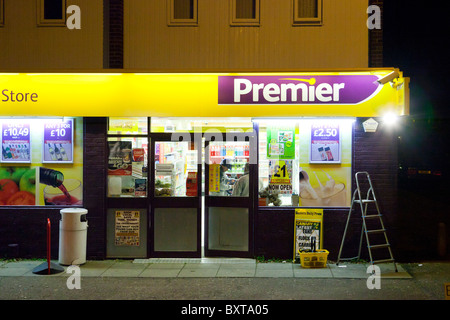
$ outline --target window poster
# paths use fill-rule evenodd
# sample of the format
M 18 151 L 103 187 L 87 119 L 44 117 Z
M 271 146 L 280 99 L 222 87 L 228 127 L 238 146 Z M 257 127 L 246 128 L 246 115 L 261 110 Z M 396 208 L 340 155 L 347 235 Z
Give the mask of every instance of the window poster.
M 116 176 L 131 175 L 132 173 L 132 141 L 108 141 L 109 147 L 108 170 L 108 175 L 118 175 Z
M 267 129 L 267 157 L 270 159 L 295 159 L 295 126 L 269 126 Z
M 140 246 L 140 211 L 124 211 L 115 211 L 115 246 Z
M 340 128 L 338 123 L 328 122 L 316 122 L 311 125 L 310 163 L 341 163 L 341 153 L 340 132 Z
M 2 143 L 2 151 L 1 162 L 6 163 L 31 163 L 31 140 L 30 123 L 24 119 L 11 119 L 3 122 L 1 127 L 2 129 L 1 135 Z
M 137 118 L 130 118 L 114 117 L 110 117 L 109 120 L 109 131 L 124 132 L 134 133 L 138 133 L 138 123 L 136 119 Z
M 0 206 L 9 205 L 7 206 L 20 205 L 38 205 L 39 198 L 35 196 L 39 193 L 39 186 L 36 182 L 36 168 L 17 166 L 0 166 Z
M 73 127 L 74 123 L 72 119 L 66 120 L 46 120 L 44 123 L 44 132 L 43 155 L 43 163 L 73 163 Z
M 293 190 L 292 181 L 292 168 L 293 160 L 269 160 L 269 194 L 292 194 Z
M 220 165 L 218 164 L 211 164 L 209 167 L 209 192 L 220 192 L 220 178 L 221 180 L 220 173 Z

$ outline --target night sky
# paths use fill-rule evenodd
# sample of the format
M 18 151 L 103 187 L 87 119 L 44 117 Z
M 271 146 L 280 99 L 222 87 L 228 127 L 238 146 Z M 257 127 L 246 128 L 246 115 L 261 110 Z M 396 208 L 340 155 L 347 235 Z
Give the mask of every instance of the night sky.
M 404 76 L 411 78 L 410 88 L 411 104 L 410 112 L 412 117 L 419 119 L 436 119 L 449 118 L 450 114 L 447 99 L 450 87 L 450 81 L 448 77 L 450 49 L 449 39 L 450 23 L 450 13 L 447 9 L 446 1 L 435 1 L 431 2 L 412 0 L 385 0 L 384 5 L 383 27 L 384 47 L 384 67 L 397 67 L 404 72 Z

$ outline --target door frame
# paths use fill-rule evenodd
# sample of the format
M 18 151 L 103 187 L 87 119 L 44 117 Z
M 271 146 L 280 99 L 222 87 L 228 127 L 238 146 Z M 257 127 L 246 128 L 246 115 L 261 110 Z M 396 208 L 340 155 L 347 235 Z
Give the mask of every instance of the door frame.
M 202 201 L 201 192 L 202 163 L 201 158 L 202 147 L 201 142 L 199 146 L 198 141 L 194 140 L 194 133 L 182 133 L 176 132 L 174 133 L 149 133 L 149 139 L 150 143 L 148 161 L 149 161 L 148 184 L 148 220 L 149 224 L 147 241 L 148 255 L 150 257 L 190 258 L 197 258 L 201 257 L 201 239 L 202 235 L 201 224 Z M 197 151 L 197 197 L 155 197 L 155 146 L 156 142 L 168 142 L 187 141 L 184 139 L 190 139 L 189 142 L 193 143 Z M 154 230 L 155 222 L 155 208 L 197 208 L 197 231 L 196 240 L 197 242 L 196 251 L 155 251 L 154 245 L 155 229 Z M 173 139 L 178 137 L 178 141 Z
M 205 214 L 204 237 L 204 251 L 205 257 L 230 257 L 253 258 L 254 254 L 254 242 L 255 236 L 254 231 L 254 220 L 256 215 L 258 196 L 258 166 L 258 137 L 257 133 L 254 129 L 252 132 L 214 133 L 204 133 L 205 143 L 205 193 L 204 210 Z M 223 139 L 218 141 L 228 142 L 241 141 L 249 141 L 249 160 L 253 159 L 249 167 L 249 173 L 250 189 L 248 198 L 238 197 L 209 196 L 209 145 L 211 141 L 216 141 L 215 138 Z M 208 248 L 209 242 L 209 207 L 213 207 L 248 208 L 248 251 L 220 250 Z
M 125 197 L 108 197 L 108 162 L 110 149 L 109 148 L 109 143 L 110 139 L 125 139 L 130 138 L 147 139 L 148 146 L 150 143 L 150 138 L 148 134 L 109 134 L 107 131 L 105 146 L 105 169 L 106 171 L 104 183 L 105 199 L 105 217 L 104 221 L 105 225 L 105 256 L 108 257 L 108 233 L 116 231 L 112 230 L 108 230 L 108 213 L 110 209 L 135 210 L 146 210 L 146 216 L 147 224 L 139 227 L 141 228 L 145 228 L 147 232 L 147 238 L 146 256 L 148 256 L 148 236 L 149 238 L 148 230 L 149 210 L 148 205 L 149 201 L 148 194 L 148 176 L 147 179 L 147 197 L 133 197 L 129 198 Z M 134 255 L 113 255 L 112 258 L 126 258 L 135 257 Z M 149 129 L 150 119 L 147 117 L 147 125 Z

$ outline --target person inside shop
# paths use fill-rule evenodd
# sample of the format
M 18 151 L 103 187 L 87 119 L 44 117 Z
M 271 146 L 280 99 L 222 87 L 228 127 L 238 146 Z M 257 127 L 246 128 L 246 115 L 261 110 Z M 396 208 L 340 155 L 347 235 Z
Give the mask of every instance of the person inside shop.
M 249 162 L 247 162 L 244 167 L 244 172 L 243 176 L 238 179 L 234 185 L 233 190 L 232 196 L 247 197 L 249 196 L 249 190 L 250 186 L 249 177 Z M 259 190 L 263 190 L 263 184 L 260 178 L 259 180 Z
M 231 189 L 236 180 L 228 177 L 229 176 L 225 173 L 230 169 L 231 169 L 231 164 L 228 163 L 226 159 L 223 159 L 221 163 L 220 164 L 220 196 L 230 196 L 231 194 Z
M 249 162 L 247 162 L 244 167 L 244 171 L 243 176 L 238 179 L 234 186 L 232 196 L 248 197 L 249 195 Z
M 249 195 L 249 162 L 245 163 L 243 176 L 238 179 L 233 188 L 233 191 L 232 196 L 248 197 Z

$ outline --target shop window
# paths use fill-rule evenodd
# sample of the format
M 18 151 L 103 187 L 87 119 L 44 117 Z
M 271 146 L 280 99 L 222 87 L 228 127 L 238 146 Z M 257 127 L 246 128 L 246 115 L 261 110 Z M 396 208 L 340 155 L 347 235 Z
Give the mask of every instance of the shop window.
M 293 18 L 294 25 L 322 25 L 322 0 L 294 0 Z
M 37 0 L 37 20 L 38 26 L 66 26 L 66 0 Z
M 146 136 L 148 132 L 148 117 L 110 117 L 108 120 L 108 152 L 108 166 L 107 191 L 108 197 L 128 197 L 134 198 L 147 197 L 148 157 L 148 140 Z
M 260 0 L 231 0 L 230 9 L 231 25 L 236 26 L 259 26 L 260 22 Z
M 257 120 L 259 125 L 259 191 L 260 205 L 264 206 L 327 207 L 350 207 L 351 187 L 351 160 L 352 120 L 340 119 L 318 119 L 280 120 Z
M 197 8 L 198 0 L 168 0 L 167 12 L 168 24 L 170 26 L 197 26 L 198 24 Z
M 83 118 L 4 118 L 0 120 L 2 153 L 0 159 L 0 206 L 81 206 L 83 201 Z
M 4 26 L 4 0 L 0 0 L 0 27 Z
M 108 197 L 123 197 L 134 198 L 147 197 L 148 149 L 148 139 L 136 137 L 110 137 L 108 140 L 109 155 L 108 153 L 108 177 L 107 181 L 108 193 Z

